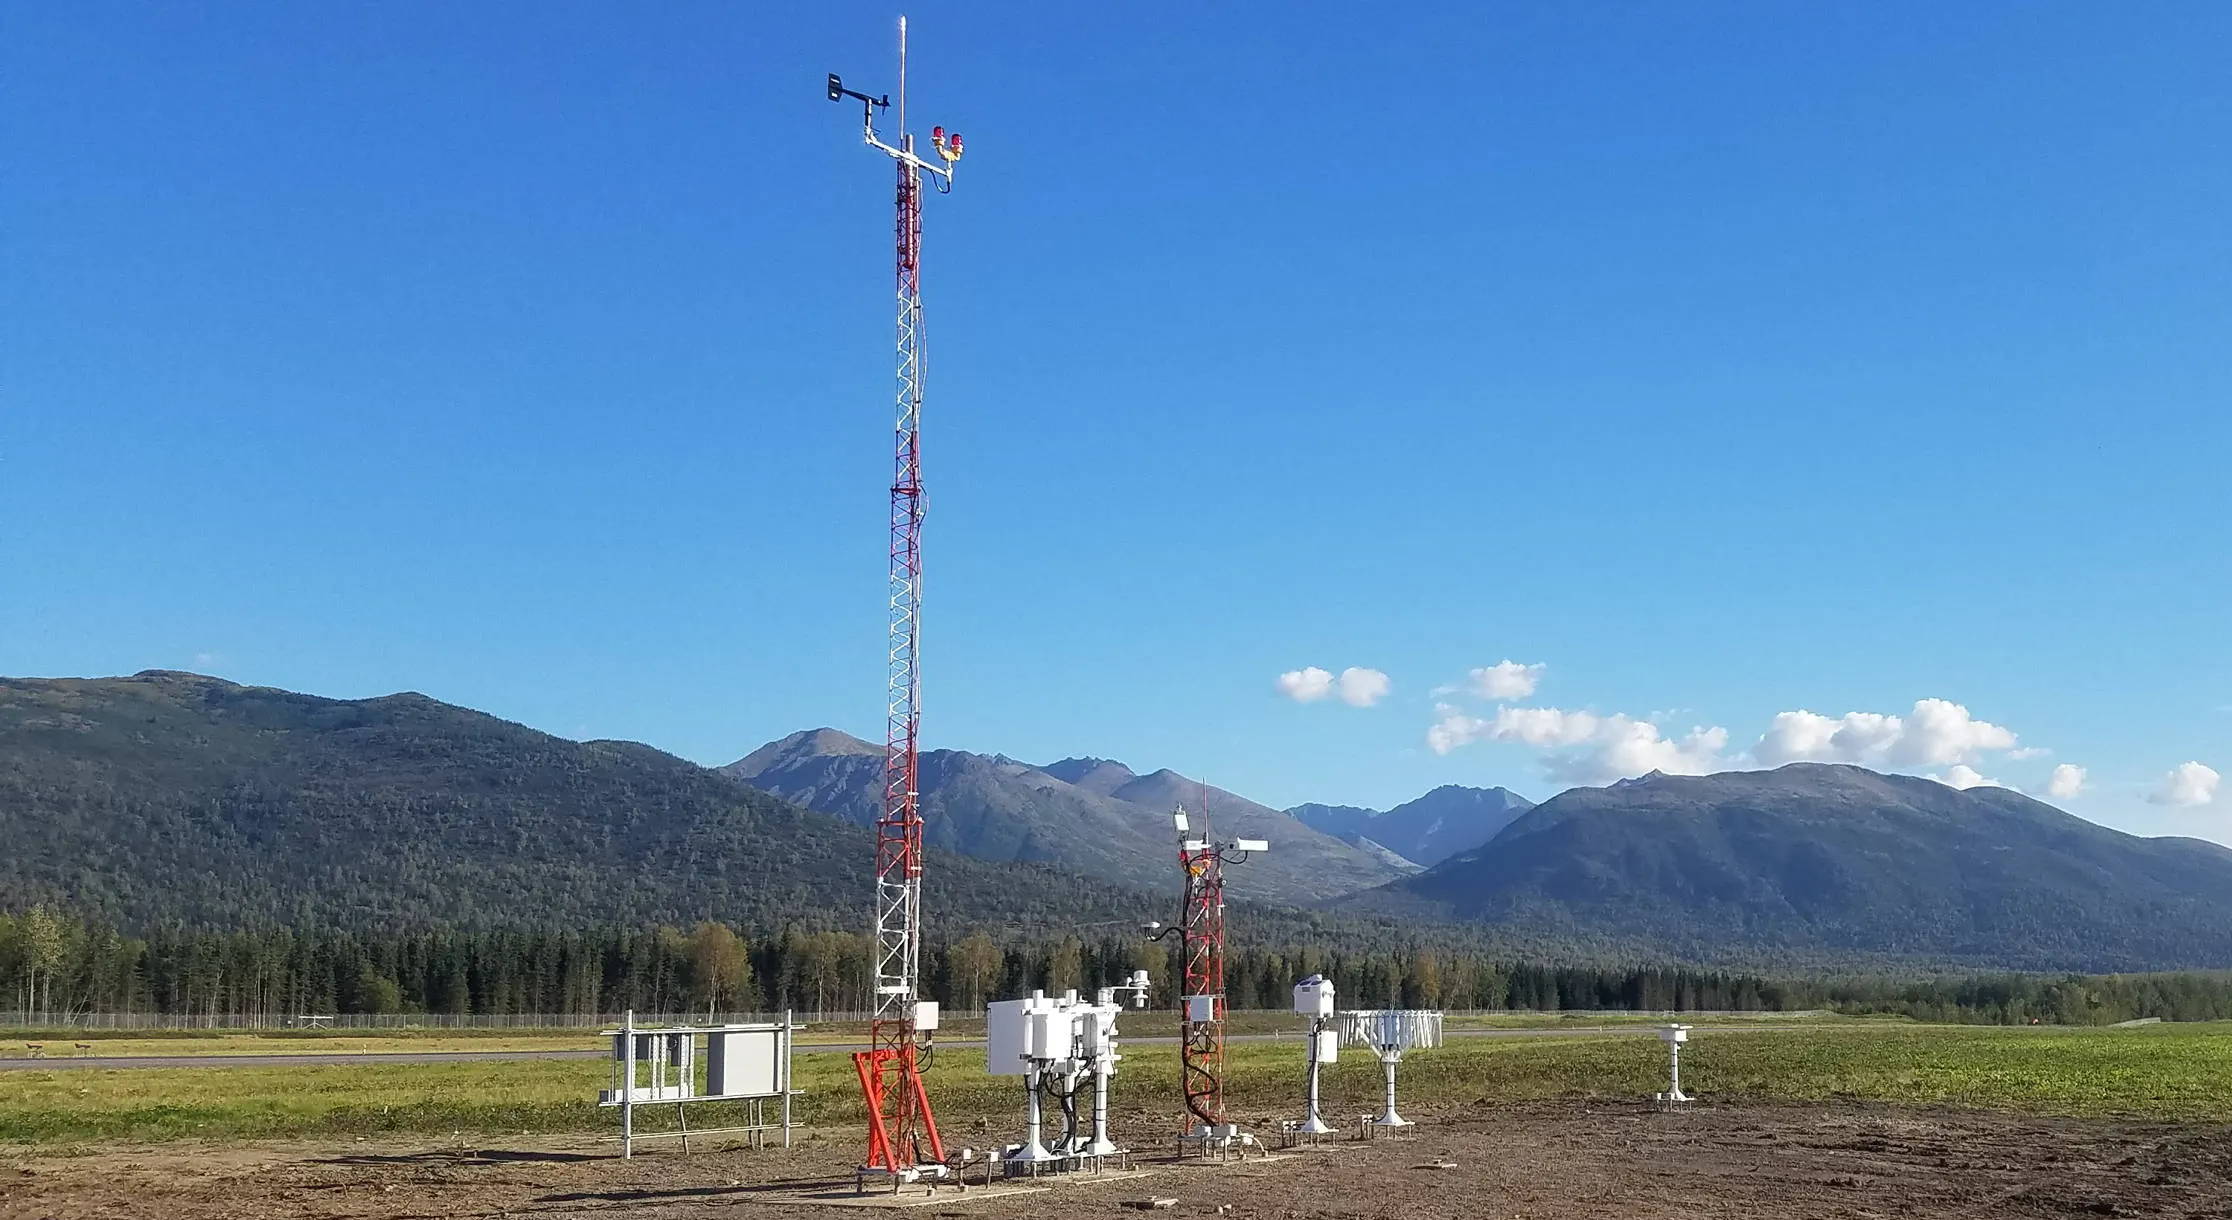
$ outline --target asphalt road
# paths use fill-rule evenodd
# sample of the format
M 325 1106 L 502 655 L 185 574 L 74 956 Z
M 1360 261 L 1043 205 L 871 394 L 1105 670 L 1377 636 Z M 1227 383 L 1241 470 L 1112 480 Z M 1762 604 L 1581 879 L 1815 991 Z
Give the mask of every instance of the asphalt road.
M 608 1052 L 596 1049 L 433 1052 L 376 1052 L 224 1055 L 116 1056 L 56 1054 L 41 1058 L 0 1058 L 0 1071 L 31 1070 L 312 1066 L 334 1064 L 428 1064 L 462 1062 L 605 1059 Z M 1447 1030 L 1448 1038 L 1513 1038 L 1616 1034 L 1651 1036 L 1651 1025 L 1620 1025 L 1616 1026 Z M 798 1054 L 843 1053 L 867 1049 L 865 1044 L 798 1044 Z M 1296 1034 L 1255 1034 L 1230 1035 L 1228 1043 L 1301 1041 Z M 1124 1037 L 1129 1045 L 1172 1045 L 1178 1040 L 1172 1036 Z M 939 1047 L 982 1048 L 983 1039 L 960 1039 L 938 1043 Z M 1795 1021 L 1789 1025 L 1732 1027 L 1718 1032 L 1804 1027 Z

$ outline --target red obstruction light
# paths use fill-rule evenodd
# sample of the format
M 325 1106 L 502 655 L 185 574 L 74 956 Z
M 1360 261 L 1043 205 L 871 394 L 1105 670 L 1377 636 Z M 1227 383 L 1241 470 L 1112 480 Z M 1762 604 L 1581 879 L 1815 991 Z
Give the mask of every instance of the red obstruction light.
M 942 143 L 944 139 L 944 131 L 942 126 L 933 126 L 933 143 L 936 144 Z
M 960 133 L 956 132 L 951 135 L 950 144 L 957 154 L 962 150 L 962 139 Z

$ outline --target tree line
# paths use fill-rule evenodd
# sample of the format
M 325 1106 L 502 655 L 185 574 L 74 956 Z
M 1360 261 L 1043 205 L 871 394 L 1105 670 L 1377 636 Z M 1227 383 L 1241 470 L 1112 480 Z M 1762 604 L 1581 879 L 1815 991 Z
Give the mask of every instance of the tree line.
M 202 1018 L 231 1014 L 268 1022 L 325 1013 L 542 1014 L 591 1018 L 629 1008 L 650 1012 L 792 1010 L 807 1018 L 872 1008 L 873 939 L 868 935 L 799 926 L 751 938 L 725 923 L 571 930 L 425 930 L 384 934 L 279 927 L 229 931 L 164 926 L 136 937 L 100 920 L 34 906 L 0 916 L 0 1007 L 55 1020 L 95 1013 L 146 1013 Z M 1301 945 L 1244 945 L 1228 952 L 1226 991 L 1231 1008 L 1285 1008 L 1295 980 L 1320 972 L 1337 982 L 1344 1006 L 1506 1010 L 1785 1011 L 1818 1009 L 1895 1014 L 1936 1021 L 2096 1024 L 2152 1016 L 2178 1020 L 2232 1019 L 2232 972 L 2080 976 L 2003 975 L 1912 980 L 1789 978 L 1675 965 L 1591 966 L 1508 960 L 1445 945 L 1365 950 Z M 956 1013 L 1039 989 L 1090 991 L 1144 967 L 1155 982 L 1152 1005 L 1173 1007 L 1180 964 L 1174 936 L 1157 943 L 1118 937 L 1002 941 L 980 931 L 924 949 L 924 989 Z

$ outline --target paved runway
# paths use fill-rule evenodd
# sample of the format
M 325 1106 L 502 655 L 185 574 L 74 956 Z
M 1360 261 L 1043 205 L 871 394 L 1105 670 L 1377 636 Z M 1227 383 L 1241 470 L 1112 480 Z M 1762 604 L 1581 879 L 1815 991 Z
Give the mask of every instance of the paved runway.
M 462 1062 L 603 1059 L 608 1054 L 602 1049 L 431 1052 L 378 1052 L 146 1056 L 56 1055 L 40 1058 L 0 1058 L 0 1071 L 23 1070 L 265 1067 L 310 1066 L 334 1064 L 428 1064 Z M 1646 1036 L 1652 1033 L 1651 1025 L 1620 1025 L 1616 1026 L 1448 1030 L 1447 1037 L 1551 1037 L 1616 1034 Z M 865 1044 L 817 1044 L 801 1042 L 797 1053 L 845 1053 L 866 1049 Z M 1298 1034 L 1256 1034 L 1230 1035 L 1228 1043 L 1300 1041 Z M 1809 1027 L 1806 1023 L 1794 1022 L 1786 1025 L 1706 1027 L 1716 1033 Z M 1128 1045 L 1171 1045 L 1177 1041 L 1173 1036 L 1124 1037 Z M 982 1048 L 982 1039 L 960 1039 L 938 1043 L 939 1047 Z

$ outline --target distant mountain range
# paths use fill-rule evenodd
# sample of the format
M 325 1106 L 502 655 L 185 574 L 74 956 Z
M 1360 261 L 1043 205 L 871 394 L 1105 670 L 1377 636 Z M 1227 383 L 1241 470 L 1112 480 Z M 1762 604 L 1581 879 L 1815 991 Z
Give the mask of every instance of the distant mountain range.
M 2232 850 L 2198 839 L 2138 837 L 2102 827 L 2002 787 L 1952 788 L 1934 781 L 1836 765 L 1792 764 L 1776 770 L 1695 777 L 1652 776 L 1607 787 L 1573 789 L 1522 813 L 1489 843 L 1411 877 L 1341 901 L 1337 907 L 1487 923 L 1511 931 L 1604 938 L 1691 959 L 1727 957 L 1732 950 L 1824 961 L 1854 955 L 2037 969 L 2121 970 L 2232 966 Z
M 1447 785 L 1384 812 L 1352 806 L 1305 804 L 1286 810 L 1290 815 L 1317 829 L 1355 845 L 1374 844 L 1417 866 L 1429 866 L 1487 843 L 1534 804 L 1502 787 L 1484 789 Z
M 935 750 L 922 758 L 922 791 L 933 855 L 925 902 L 936 928 L 1051 933 L 1081 924 L 1106 927 L 1168 910 L 1176 885 L 1171 806 L 1207 813 L 1222 835 L 1268 838 L 1274 846 L 1230 873 L 1250 938 L 1399 946 L 1391 937 L 1511 947 L 1538 957 L 2108 970 L 2232 966 L 2232 851 L 2201 840 L 2123 835 L 2015 793 L 1815 764 L 1701 777 L 1657 776 L 1565 792 L 1534 807 L 1505 791 L 1445 787 L 1389 811 L 1299 805 L 1291 815 L 1176 775 L 1085 757 L 1035 766 L 999 756 Z M 882 749 L 827 729 L 787 736 L 716 772 L 637 743 L 565 740 L 413 693 L 340 701 L 154 670 L 125 679 L 0 680 L 0 909 L 53 900 L 132 924 L 392 926 L 686 922 L 710 916 L 768 929 L 793 922 L 861 928 Z
M 140 927 L 168 921 L 231 927 L 274 922 L 349 927 L 683 922 L 711 917 L 768 928 L 795 922 L 859 930 L 868 918 L 872 837 L 858 827 L 739 785 L 702 767 L 635 742 L 572 742 L 413 693 L 340 701 L 165 670 L 91 680 L 0 679 L 0 909 L 53 901 Z M 1034 865 L 995 863 L 937 852 L 925 905 L 932 919 L 1047 927 L 1160 910 L 1166 900 Z
M 1220 835 L 1267 839 L 1273 847 L 1230 872 L 1229 889 L 1236 897 L 1303 904 L 1353 893 L 1416 870 L 1386 853 L 1341 841 L 1279 811 L 1164 769 L 1140 776 L 1122 763 L 1096 758 L 1070 758 L 1038 767 L 1002 756 L 934 749 L 919 759 L 919 789 L 927 843 L 984 859 L 1041 862 L 1112 882 L 1162 890 L 1175 887 L 1177 843 L 1170 814 L 1181 805 L 1195 818 L 1209 818 Z M 719 770 L 750 786 L 864 826 L 873 824 L 881 809 L 883 748 L 825 728 L 796 733 L 762 747 Z

